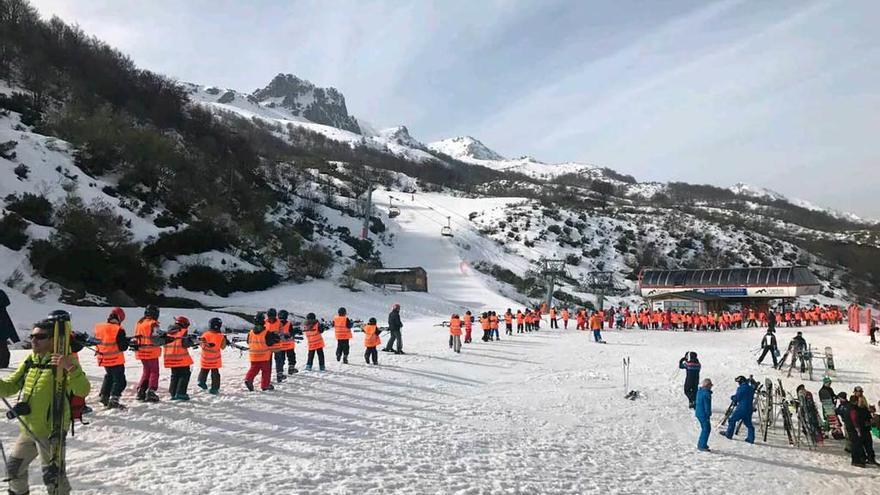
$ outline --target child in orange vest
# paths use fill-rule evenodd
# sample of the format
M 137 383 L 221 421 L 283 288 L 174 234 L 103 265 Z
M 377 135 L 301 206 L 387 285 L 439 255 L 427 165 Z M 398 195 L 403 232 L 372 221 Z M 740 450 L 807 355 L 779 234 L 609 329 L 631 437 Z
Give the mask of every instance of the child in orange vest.
M 99 396 L 99 400 L 106 408 L 125 408 L 120 403 L 120 397 L 126 386 L 124 351 L 128 350 L 128 340 L 121 325 L 125 318 L 125 313 L 121 308 L 117 307 L 111 311 L 106 323 L 100 323 L 95 326 L 94 333 L 98 342 L 96 354 L 98 365 L 105 368 L 105 374 Z
M 302 330 L 308 344 L 308 352 L 307 363 L 305 369 L 311 371 L 315 355 L 318 356 L 320 371 L 325 371 L 325 362 L 323 349 L 325 345 L 321 334 L 325 331 L 318 322 L 314 313 L 310 313 L 306 316 L 306 320 L 302 324 Z
M 450 328 L 449 347 L 457 353 L 460 353 L 461 346 L 462 323 L 458 314 L 452 314 L 449 327 Z
M 337 315 L 333 320 L 334 334 L 337 341 L 336 356 L 337 361 L 342 360 L 343 364 L 348 364 L 348 358 L 350 350 L 350 340 L 352 337 L 352 330 L 353 323 L 347 316 L 346 308 L 340 307 Z
M 191 367 L 193 361 L 187 349 L 193 345 L 188 335 L 190 323 L 186 317 L 177 316 L 174 324 L 170 325 L 166 333 L 166 344 L 164 348 L 164 366 L 171 369 L 171 376 L 169 390 L 172 400 L 188 401 L 190 398 L 187 393 L 188 384 L 191 376 Z
M 367 366 L 371 364 L 371 358 L 373 365 L 378 365 L 378 353 L 377 349 L 381 342 L 379 335 L 381 332 L 378 328 L 376 318 L 370 318 L 367 324 L 363 326 L 364 337 L 364 343 L 366 350 L 364 355 Z
M 219 371 L 222 366 L 222 350 L 226 348 L 227 342 L 225 335 L 221 333 L 222 319 L 215 317 L 209 320 L 209 328 L 204 334 L 200 336 L 200 345 L 201 351 L 200 368 L 197 385 L 204 390 L 208 390 L 210 394 L 215 395 L 219 394 L 220 378 L 220 373 Z M 211 387 L 208 389 L 207 383 L 207 379 L 209 372 L 211 375 Z
M 142 363 L 142 374 L 138 386 L 136 399 L 140 401 L 155 402 L 160 401 L 157 393 L 159 381 L 159 361 L 162 349 L 161 344 L 165 342 L 160 335 L 159 314 L 159 308 L 154 305 L 148 305 L 144 311 L 144 315 L 137 323 L 135 329 L 135 357 Z
M 254 327 L 249 333 L 247 339 L 249 354 L 250 367 L 245 376 L 244 381 L 246 388 L 250 391 L 254 391 L 254 380 L 257 374 L 261 374 L 261 381 L 260 385 L 262 391 L 274 390 L 274 386 L 271 383 L 271 368 L 272 352 L 270 348 L 280 342 L 280 338 L 276 332 L 268 332 L 265 327 L 265 315 L 261 312 L 256 315 L 254 323 Z
M 468 311 L 465 313 L 464 322 L 465 336 L 464 343 L 472 343 L 472 330 L 474 319 L 472 312 Z

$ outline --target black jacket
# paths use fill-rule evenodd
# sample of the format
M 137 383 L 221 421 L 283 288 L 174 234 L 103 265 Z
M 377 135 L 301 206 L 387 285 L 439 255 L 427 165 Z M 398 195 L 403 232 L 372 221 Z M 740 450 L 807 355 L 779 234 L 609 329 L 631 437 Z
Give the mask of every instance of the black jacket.
M 762 348 L 769 348 L 774 350 L 777 349 L 777 343 L 775 335 L 769 332 L 762 337 L 762 342 L 761 344 Z
M 395 309 L 390 312 L 388 318 L 388 326 L 390 331 L 399 330 L 402 328 L 402 323 L 400 318 L 399 309 Z
M 10 340 L 14 343 L 19 341 L 19 336 L 10 317 L 7 312 L 6 308 L 10 305 L 10 301 L 6 293 L 2 290 L 0 290 L 0 339 L 5 340 Z

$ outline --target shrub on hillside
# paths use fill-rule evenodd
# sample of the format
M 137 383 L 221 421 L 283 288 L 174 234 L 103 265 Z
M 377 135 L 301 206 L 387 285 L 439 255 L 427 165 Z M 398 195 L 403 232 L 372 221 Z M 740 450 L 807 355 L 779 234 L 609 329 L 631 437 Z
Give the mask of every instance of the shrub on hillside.
M 0 244 L 1 244 L 15 251 L 19 250 L 27 244 L 28 238 L 26 231 L 27 227 L 27 222 L 19 215 L 13 212 L 7 214 L 0 219 Z
M 161 234 L 157 240 L 143 249 L 144 255 L 148 257 L 162 256 L 172 258 L 178 255 L 195 254 L 214 250 L 223 251 L 229 248 L 236 239 L 235 235 L 226 228 L 217 226 L 208 222 L 198 222 L 180 231 Z
M 14 195 L 10 195 L 5 198 L 7 203 L 6 208 L 17 213 L 26 219 L 36 224 L 44 226 L 51 226 L 53 213 L 54 209 L 51 203 L 45 197 L 26 192 L 20 198 Z
M 318 245 L 313 245 L 302 250 L 297 256 L 288 257 L 288 270 L 292 279 L 298 281 L 303 281 L 306 277 L 321 278 L 326 277 L 333 265 L 334 261 L 334 256 L 332 252 L 325 247 Z

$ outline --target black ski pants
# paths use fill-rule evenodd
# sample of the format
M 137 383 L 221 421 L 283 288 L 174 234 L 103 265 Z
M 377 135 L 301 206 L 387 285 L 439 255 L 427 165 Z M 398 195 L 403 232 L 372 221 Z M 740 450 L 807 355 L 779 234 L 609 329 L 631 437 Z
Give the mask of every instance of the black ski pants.
M 296 361 L 295 350 L 291 349 L 292 350 L 282 350 L 274 352 L 274 358 L 276 370 L 276 374 L 284 374 L 284 369 L 285 359 L 287 362 L 289 367 L 295 367 Z
M 211 383 L 210 388 L 215 390 L 219 390 L 220 384 L 220 374 L 219 369 L 206 369 L 202 368 L 199 372 L 198 379 L 198 384 L 206 384 L 209 372 L 211 376 Z
M 180 394 L 187 394 L 188 384 L 191 377 L 191 369 L 188 365 L 183 367 L 179 367 L 171 368 L 171 376 L 170 381 L 169 392 L 173 398 L 174 397 Z
M 377 365 L 378 363 L 378 352 L 376 346 L 372 347 L 367 347 L 364 355 L 366 363 L 369 364 L 372 358 L 372 364 Z
M 778 363 L 777 364 L 776 352 L 771 348 L 773 347 L 765 347 L 761 355 L 758 360 L 758 364 L 761 364 L 763 360 L 767 354 L 769 352 L 772 358 L 774 367 L 777 367 Z
M 118 397 L 122 394 L 127 384 L 125 374 L 125 365 L 118 365 L 116 366 L 112 366 L 104 367 L 105 371 L 105 375 L 103 379 L 102 386 L 99 394 L 101 398 L 107 398 L 111 396 Z
M 10 352 L 8 347 L 8 343 L 7 339 L 0 339 L 0 368 L 5 368 L 9 367 L 10 359 Z
M 402 349 L 402 334 L 400 329 L 393 329 L 389 330 L 390 336 L 389 340 L 384 349 L 384 350 L 388 351 L 392 351 L 395 343 L 396 343 L 396 351 L 401 353 Z
M 307 360 L 307 366 L 311 367 L 313 363 L 315 355 L 317 354 L 320 368 L 321 367 L 322 369 L 325 365 L 325 360 L 323 348 L 313 350 L 309 350 Z
M 344 357 L 347 360 L 350 350 L 350 343 L 349 339 L 343 339 L 337 341 L 336 356 L 337 361 Z

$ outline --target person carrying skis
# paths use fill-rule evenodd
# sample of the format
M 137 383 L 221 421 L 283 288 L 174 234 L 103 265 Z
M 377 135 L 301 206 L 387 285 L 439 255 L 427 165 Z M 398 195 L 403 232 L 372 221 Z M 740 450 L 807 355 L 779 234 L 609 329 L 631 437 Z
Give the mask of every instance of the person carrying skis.
M 388 316 L 388 325 L 390 336 L 389 340 L 383 351 L 388 352 L 393 352 L 396 354 L 405 354 L 402 349 L 402 324 L 400 316 L 400 304 L 395 303 L 392 307 L 392 309 Z M 396 350 L 391 349 L 396 342 Z
M 381 343 L 380 336 L 379 338 L 380 331 L 377 326 L 376 318 L 370 318 L 367 324 L 363 326 L 365 351 L 364 357 L 367 365 L 371 364 L 371 358 L 373 365 L 378 365 L 378 355 L 377 348 Z
M 325 371 L 325 361 L 323 349 L 324 347 L 324 341 L 322 335 L 324 329 L 316 318 L 315 313 L 308 313 L 301 326 L 304 335 L 307 340 L 308 350 L 307 363 L 305 369 L 311 371 L 315 355 L 318 355 L 319 367 L 320 371 Z
M 157 394 L 159 379 L 159 360 L 162 348 L 160 344 L 165 342 L 158 334 L 160 327 L 158 320 L 159 316 L 159 308 L 154 305 L 147 305 L 144 311 L 144 316 L 136 323 L 135 332 L 135 357 L 142 363 L 142 374 L 138 384 L 136 399 L 139 401 L 158 402 L 159 398 Z
M 296 342 L 294 338 L 295 332 L 293 330 L 292 324 L 289 320 L 289 312 L 283 309 L 278 312 L 278 318 L 281 324 L 279 334 L 281 341 L 278 345 L 279 350 L 274 353 L 274 358 L 277 375 L 283 374 L 285 359 L 288 365 L 287 376 L 297 373 L 295 349 Z
M 465 334 L 464 343 L 472 343 L 472 330 L 474 319 L 472 314 L 469 310 L 465 312 L 464 323 Z
M 8 348 L 9 342 L 16 343 L 20 340 L 18 334 L 10 317 L 6 309 L 10 305 L 10 301 L 6 293 L 0 288 L 0 368 L 8 368 L 11 356 Z
M 265 327 L 265 318 L 263 313 L 257 313 L 254 319 L 254 326 L 248 334 L 247 338 L 250 367 L 246 373 L 244 380 L 244 384 L 249 391 L 254 391 L 254 380 L 257 374 L 261 375 L 260 387 L 262 391 L 274 390 L 271 379 L 272 346 L 280 342 L 280 337 L 277 332 L 269 332 Z
M 697 390 L 695 398 L 695 414 L 700 424 L 701 430 L 697 445 L 698 450 L 703 451 L 710 451 L 708 444 L 708 440 L 711 430 L 710 420 L 712 412 L 711 397 L 712 399 L 712 381 L 708 378 L 703 380 L 702 386 Z
M 755 390 L 751 382 L 743 376 L 738 376 L 736 380 L 738 387 L 735 394 L 730 399 L 736 404 L 735 408 L 728 421 L 728 427 L 726 433 L 722 434 L 728 439 L 732 439 L 737 424 L 740 420 L 747 429 L 746 443 L 753 444 L 755 439 L 755 430 L 752 422 L 753 406 Z
M 111 310 L 106 322 L 97 324 L 94 329 L 94 335 L 98 341 L 96 356 L 98 365 L 104 368 L 105 373 L 99 395 L 99 402 L 108 408 L 114 409 L 124 407 L 120 402 L 120 397 L 127 384 L 125 374 L 125 360 L 124 353 L 128 348 L 128 339 L 121 325 L 125 318 L 125 314 L 122 308 L 116 307 Z
M 220 370 L 222 367 L 222 350 L 226 348 L 227 344 L 226 336 L 221 332 L 222 326 L 222 319 L 215 317 L 209 320 L 208 330 L 199 337 L 201 353 L 200 358 L 200 367 L 197 384 L 202 390 L 208 390 L 210 394 L 215 395 L 219 394 L 220 378 Z M 211 385 L 209 390 L 207 383 L 207 379 L 210 372 L 211 378 Z
M 449 342 L 449 347 L 459 354 L 461 350 L 461 320 L 459 314 L 453 314 L 451 317 L 449 327 L 450 331 Z
M 701 365 L 697 357 L 697 352 L 688 351 L 685 356 L 680 359 L 679 368 L 686 370 L 686 378 L 684 384 L 684 392 L 689 402 L 689 408 L 694 409 L 696 405 L 696 398 L 698 385 L 700 377 Z
M 336 356 L 337 363 L 341 359 L 344 364 L 348 364 L 348 358 L 350 350 L 350 340 L 352 337 L 352 331 L 353 323 L 347 316 L 346 308 L 342 307 L 338 309 L 337 316 L 333 319 L 334 334 L 337 341 Z
M 177 316 L 174 323 L 166 330 L 166 343 L 164 349 L 164 366 L 171 369 L 171 376 L 169 388 L 171 400 L 186 401 L 191 400 L 187 393 L 188 385 L 191 375 L 191 368 L 193 361 L 188 351 L 191 344 L 188 334 L 190 323 L 185 316 Z
M 801 372 L 805 372 L 805 366 L 804 353 L 807 348 L 807 344 L 800 331 L 798 331 L 796 336 L 790 341 L 786 352 L 782 357 L 776 369 L 782 369 L 789 355 L 791 356 L 792 362 L 791 366 L 794 366 L 798 357 L 800 358 L 801 364 Z
M 761 342 L 762 353 L 757 361 L 760 365 L 768 352 L 770 353 L 773 363 L 774 368 L 778 366 L 777 357 L 776 355 L 778 351 L 777 341 L 773 330 L 769 327 Z
M 42 466 L 43 481 L 50 493 L 65 495 L 71 492 L 64 465 L 54 466 L 48 448 L 53 431 L 51 410 L 55 395 L 55 383 L 53 371 L 66 373 L 68 394 L 84 398 L 89 394 L 91 387 L 87 377 L 73 355 L 53 354 L 55 321 L 48 319 L 36 323 L 29 336 L 32 346 L 32 353 L 24 359 L 15 372 L 0 380 L 0 396 L 6 397 L 19 394 L 19 401 L 8 414 L 14 414 L 19 420 L 19 435 L 10 452 L 6 466 L 9 494 L 24 495 L 29 493 L 28 469 L 31 462 L 39 456 Z M 64 406 L 60 435 L 65 435 L 70 427 L 71 417 L 70 405 L 66 397 L 62 402 Z

